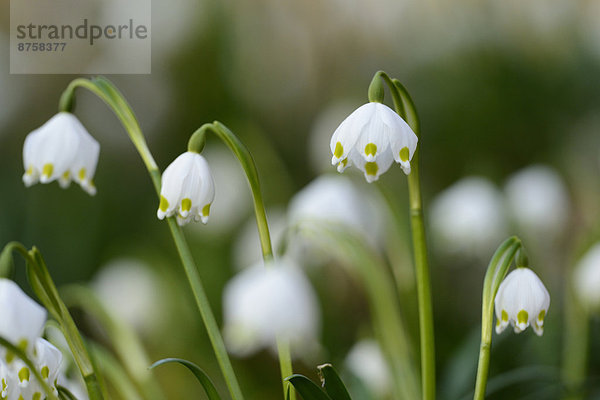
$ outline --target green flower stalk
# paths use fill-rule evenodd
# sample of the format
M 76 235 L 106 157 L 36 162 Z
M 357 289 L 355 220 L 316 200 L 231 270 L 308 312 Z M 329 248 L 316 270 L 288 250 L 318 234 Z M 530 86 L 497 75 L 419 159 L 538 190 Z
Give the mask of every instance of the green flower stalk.
M 144 162 L 159 197 L 161 192 L 161 173 L 148 147 L 138 122 L 131 108 L 122 95 L 108 80 L 100 77 L 91 80 L 83 79 L 76 79 L 68 86 L 61 98 L 59 107 L 60 111 L 71 111 L 74 104 L 74 93 L 76 88 L 81 87 L 89 90 L 104 101 L 119 119 Z M 167 222 L 193 293 L 196 303 L 207 331 L 216 356 L 230 393 L 234 400 L 242 400 L 243 396 L 228 355 L 215 318 L 211 308 L 190 250 L 183 233 L 175 217 L 168 217 Z
M 417 147 L 420 131 L 419 121 L 414 103 L 404 86 L 397 79 L 391 79 L 384 71 L 378 71 L 371 82 L 368 92 L 370 102 L 360 107 L 342 122 L 333 134 L 330 145 L 333 156 L 332 163 L 341 172 L 351 165 L 355 165 L 364 172 L 367 182 L 373 182 L 395 162 L 399 164 L 408 178 L 409 198 L 414 257 L 415 261 L 419 314 L 421 362 L 422 395 L 424 400 L 435 400 L 435 360 L 433 315 L 428 261 L 419 172 L 419 152 Z M 384 96 L 383 82 L 389 87 L 393 100 L 395 112 L 382 103 Z
M 264 264 L 268 267 L 273 259 L 273 252 L 266 215 L 258 174 L 255 163 L 251 154 L 246 147 L 233 132 L 222 123 L 216 121 L 211 124 L 205 124 L 198 129 L 190 138 L 188 145 L 188 152 L 199 154 L 204 149 L 207 133 L 213 133 L 227 145 L 237 158 L 245 173 L 252 193 L 254 204 L 254 208 Z M 277 347 L 280 364 L 280 371 L 283 380 L 293 374 L 290 346 L 287 340 L 280 336 L 277 337 Z M 289 389 L 290 382 L 285 381 L 283 390 L 284 398 L 289 395 L 289 399 L 295 400 L 295 392 Z
M 474 400 L 483 400 L 485 396 L 489 367 L 493 325 L 494 307 L 497 321 L 495 329 L 499 335 L 510 323 L 516 333 L 523 332 L 530 324 L 538 336 L 543 335 L 543 324 L 550 302 L 550 297 L 544 285 L 533 271 L 528 268 L 528 260 L 520 240 L 516 237 L 511 237 L 501 244 L 490 261 L 485 277 L 482 298 L 482 327 L 480 351 L 474 396 Z M 509 269 L 514 260 L 517 268 L 507 275 Z

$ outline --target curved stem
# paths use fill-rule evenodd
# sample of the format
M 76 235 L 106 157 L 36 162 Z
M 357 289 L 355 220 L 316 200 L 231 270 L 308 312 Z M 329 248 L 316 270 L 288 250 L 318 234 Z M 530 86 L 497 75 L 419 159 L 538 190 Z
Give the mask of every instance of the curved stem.
M 427 249 L 419 172 L 419 148 L 418 146 L 411 161 L 411 172 L 408 177 L 409 203 L 414 257 L 415 261 L 419 315 L 421 362 L 422 396 L 423 400 L 435 400 L 435 350 L 433 313 Z M 377 72 L 388 85 L 393 99 L 395 110 L 409 125 L 418 137 L 420 137 L 420 126 L 416 109 L 409 94 L 397 79 L 392 79 L 383 71 Z
M 506 275 L 511 264 L 521 246 L 520 240 L 515 237 L 511 237 L 501 244 L 495 253 L 491 260 L 486 273 L 482 295 L 482 316 L 481 339 L 477 373 L 475 390 L 474 395 L 474 400 L 483 400 L 485 396 L 489 367 L 493 325 L 494 303 L 495 296 L 502 281 Z
M 168 217 L 167 221 L 170 230 L 201 316 L 206 328 L 214 351 L 231 395 L 234 400 L 242 400 L 243 396 L 225 347 L 224 343 L 204 289 L 190 250 L 182 231 L 176 221 L 175 217 Z M 73 105 L 74 90 L 78 87 L 86 88 L 101 98 L 118 117 L 143 160 L 150 175 L 153 184 L 158 196 L 160 196 L 161 182 L 161 174 L 148 148 L 144 137 L 131 108 L 122 95 L 109 81 L 103 78 L 94 78 L 93 80 L 79 79 L 74 80 L 67 88 L 61 97 L 59 109 L 63 111 L 70 111 Z
M 257 169 L 253 157 L 247 148 L 232 131 L 219 121 L 215 121 L 211 124 L 205 124 L 198 129 L 190 138 L 188 146 L 189 150 L 202 149 L 204 145 L 207 132 L 212 132 L 224 142 L 234 154 L 240 163 L 246 175 L 252 194 L 254 205 L 254 209 L 263 258 L 266 267 L 273 258 L 272 245 L 266 215 Z M 290 346 L 288 342 L 279 336 L 277 342 L 277 347 L 280 364 L 280 370 L 282 379 L 285 383 L 283 389 L 285 399 L 287 395 L 287 388 L 291 384 L 284 379 L 290 376 L 293 372 Z M 290 399 L 295 400 L 295 390 L 290 390 Z

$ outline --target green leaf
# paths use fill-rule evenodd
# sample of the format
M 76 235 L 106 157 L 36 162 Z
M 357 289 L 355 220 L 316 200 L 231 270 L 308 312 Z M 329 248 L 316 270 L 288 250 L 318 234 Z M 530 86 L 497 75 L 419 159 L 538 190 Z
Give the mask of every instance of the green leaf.
M 352 400 L 343 382 L 336 371 L 331 364 L 324 364 L 318 367 L 324 388 L 328 395 L 334 400 Z
M 188 368 L 196 377 L 203 387 L 207 395 L 210 400 L 222 400 L 216 389 L 214 385 L 209 377 L 200 367 L 193 363 L 189 361 L 183 359 L 175 358 L 166 358 L 156 362 L 149 367 L 151 369 L 164 364 L 171 363 L 179 363 Z
M 12 250 L 9 246 L 2 251 L 0 255 L 0 277 L 5 278 L 9 278 L 9 279 L 13 276 L 14 270 L 14 263 L 12 254 Z
M 294 387 L 300 394 L 304 400 L 334 400 L 327 394 L 316 384 L 303 375 L 295 374 L 287 378 L 286 377 L 286 381 L 290 382 Z
M 62 386 L 58 385 L 57 388 L 59 400 L 77 400 L 77 398 L 66 388 Z

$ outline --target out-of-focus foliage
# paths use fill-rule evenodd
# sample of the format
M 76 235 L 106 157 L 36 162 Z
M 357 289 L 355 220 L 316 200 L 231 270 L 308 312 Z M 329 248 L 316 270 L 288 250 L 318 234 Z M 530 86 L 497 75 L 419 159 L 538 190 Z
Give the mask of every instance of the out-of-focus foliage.
M 600 7 L 597 1 L 528 0 L 456 1 L 379 0 L 366 2 L 341 0 L 280 2 L 275 0 L 177 1 L 153 0 L 152 47 L 152 75 L 110 77 L 132 104 L 159 166 L 163 169 L 185 148 L 189 135 L 202 124 L 217 119 L 227 124 L 247 144 L 258 165 L 267 208 L 285 208 L 291 196 L 328 167 L 330 135 L 347 113 L 367 101 L 367 86 L 374 72 L 383 68 L 406 85 L 420 113 L 423 134 L 420 144 L 425 207 L 439 192 L 466 176 L 484 176 L 502 189 L 511 175 L 524 167 L 541 163 L 553 169 L 564 182 L 570 202 L 562 233 L 549 248 L 538 237 L 530 250 L 531 261 L 547 286 L 553 301 L 541 339 L 531 334 L 494 336 L 490 379 L 519 366 L 559 367 L 562 331 L 561 300 L 568 271 L 588 244 L 598 240 L 600 213 Z M 9 1 L 0 2 L 0 244 L 14 239 L 40 248 L 57 284 L 90 281 L 104 264 L 115 258 L 136 258 L 147 264 L 166 289 L 154 292 L 157 301 L 168 305 L 168 313 L 145 339 L 152 359 L 175 356 L 191 360 L 207 371 L 223 394 L 224 385 L 165 224 L 155 218 L 158 201 L 143 165 L 115 117 L 100 101 L 84 91 L 77 94 L 76 115 L 102 146 L 96 177 L 97 195 L 92 197 L 75 187 L 63 191 L 55 184 L 25 188 L 20 179 L 23 173 L 21 154 L 24 137 L 56 113 L 59 95 L 74 76 L 45 75 L 25 76 L 8 74 Z M 434 253 L 432 268 L 438 371 L 442 392 L 465 396 L 472 388 L 478 346 L 471 333 L 479 327 L 481 287 L 486 263 Z M 212 214 L 210 225 L 185 228 L 216 316 L 222 317 L 222 289 L 242 262 L 231 254 L 252 211 L 238 167 L 227 168 L 222 144 L 210 137 L 205 150 L 215 172 L 215 211 L 221 201 L 234 209 Z M 313 364 L 296 363 L 296 371 L 315 379 L 315 364 L 328 361 L 341 367 L 354 343 L 373 334 L 363 288 L 332 260 L 307 272 L 320 298 L 323 323 L 319 355 Z M 234 359 L 234 367 L 248 398 L 274 399 L 281 395 L 277 360 L 266 350 L 244 359 Z M 375 185 L 367 185 L 356 171 L 346 171 L 364 192 L 382 190 L 394 207 L 398 237 L 408 237 L 405 176 L 395 166 Z M 194 378 L 173 367 L 155 371 L 169 398 L 184 398 L 196 388 Z M 532 382 L 512 384 L 489 398 L 518 398 L 549 387 L 540 377 Z M 405 322 L 418 343 L 415 304 L 409 284 L 400 294 Z M 591 340 L 589 382 L 597 388 L 600 371 L 599 343 Z M 79 316 L 85 334 L 98 337 L 95 324 Z M 553 399 L 561 391 L 540 392 L 535 399 Z M 511 231 L 521 235 L 519 222 L 508 221 Z M 17 279 L 24 284 L 24 269 L 16 265 Z M 598 337 L 598 319 L 591 325 L 592 337 Z M 458 369 L 465 374 L 453 378 Z

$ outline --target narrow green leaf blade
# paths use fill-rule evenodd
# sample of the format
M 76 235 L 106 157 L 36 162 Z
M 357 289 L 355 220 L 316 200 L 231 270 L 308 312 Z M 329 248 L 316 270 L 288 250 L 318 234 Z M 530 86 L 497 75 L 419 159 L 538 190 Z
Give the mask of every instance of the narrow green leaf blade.
M 208 376 L 200 367 L 193 363 L 189 361 L 183 359 L 175 358 L 166 358 L 156 362 L 149 367 L 151 369 L 164 364 L 171 363 L 177 363 L 181 364 L 189 369 L 195 376 L 201 384 L 210 400 L 222 400 L 211 380 Z
M 343 382 L 336 371 L 331 364 L 323 364 L 318 367 L 323 384 L 323 386 L 328 395 L 334 400 L 352 400 Z
M 293 385 L 297 392 L 299 392 L 304 400 L 334 400 L 327 394 L 316 384 L 303 375 L 295 374 L 285 379 Z

